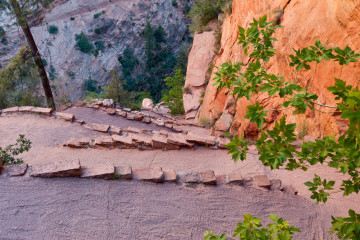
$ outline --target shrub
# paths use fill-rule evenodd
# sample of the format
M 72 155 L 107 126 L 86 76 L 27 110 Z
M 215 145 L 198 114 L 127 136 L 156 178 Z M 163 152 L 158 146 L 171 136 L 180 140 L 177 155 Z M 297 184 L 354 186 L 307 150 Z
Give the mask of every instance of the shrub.
M 181 69 L 180 69 L 176 71 L 176 73 L 171 77 L 169 77 L 164 80 L 166 84 L 166 86 L 170 89 L 163 94 L 163 98 L 162 99 L 165 103 L 170 109 L 171 110 L 170 114 L 182 114 L 184 113 L 183 102 L 183 94 L 182 89 L 185 82 L 184 77 L 181 71 Z
M 56 35 L 58 32 L 58 27 L 54 25 L 50 25 L 48 28 L 48 32 L 53 35 Z
M 191 88 L 188 86 L 186 87 L 184 87 L 183 92 L 185 94 L 192 94 Z
M 101 34 L 102 30 L 102 28 L 100 27 L 98 27 L 94 29 L 94 32 L 97 34 Z
M 70 17 L 71 22 L 72 21 L 75 20 L 75 17 Z
M 251 239 L 258 240 L 256 239 L 267 240 L 278 239 L 284 240 L 288 240 L 292 239 L 292 235 L 297 232 L 302 232 L 297 228 L 289 225 L 289 223 L 285 221 L 281 218 L 274 214 L 270 214 L 269 219 L 273 221 L 273 223 L 269 224 L 264 229 L 260 219 L 249 215 L 244 215 L 244 221 L 238 223 L 234 233 L 233 237 L 239 237 L 239 239 L 249 240 Z M 214 235 L 212 231 L 209 231 L 204 234 L 205 240 L 227 240 L 225 234 L 218 236 Z
M 102 41 L 96 41 L 94 44 L 97 50 L 99 50 L 103 51 L 105 48 L 104 42 Z
M 105 11 L 102 12 L 94 14 L 93 18 L 94 16 L 94 20 L 95 19 L 99 18 L 104 12 L 105 14 Z
M 25 136 L 20 134 L 18 139 L 17 139 L 15 144 L 10 145 L 4 148 L 4 149 L 0 147 L 0 161 L 1 159 L 3 165 L 7 165 L 18 164 L 23 163 L 23 162 L 22 158 L 16 158 L 14 157 L 24 152 L 28 152 L 31 147 L 31 141 L 25 138 Z
M 6 35 L 6 33 L 3 27 L 1 25 L 0 28 L 0 38 L 4 38 Z
M 197 31 L 201 31 L 202 27 L 207 25 L 210 21 L 217 18 L 219 14 L 229 10 L 228 8 L 224 8 L 224 6 L 231 6 L 233 0 L 196 0 L 194 5 L 192 9 L 188 14 L 192 21 L 191 25 L 190 26 L 190 30 L 194 32 Z
M 172 6 L 177 7 L 178 7 L 178 4 L 176 0 L 173 0 L 172 2 Z
M 75 35 L 76 45 L 76 50 L 79 50 L 84 53 L 90 54 L 94 48 L 93 44 L 90 42 L 89 41 L 86 35 L 82 32 L 79 34 Z
M 1 43 L 5 45 L 9 44 L 8 43 L 8 41 L 6 37 L 4 37 L 1 39 Z
M 41 59 L 44 66 L 45 67 L 46 67 L 48 63 L 47 63 L 46 59 L 43 58 Z

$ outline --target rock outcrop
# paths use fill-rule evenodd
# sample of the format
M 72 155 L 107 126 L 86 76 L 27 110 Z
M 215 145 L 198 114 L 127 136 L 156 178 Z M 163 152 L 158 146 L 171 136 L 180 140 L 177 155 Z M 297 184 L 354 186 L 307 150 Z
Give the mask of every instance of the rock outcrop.
M 82 96 L 85 82 L 91 80 L 98 82 L 99 86 L 104 86 L 109 80 L 109 71 L 120 66 L 118 58 L 124 51 L 128 47 L 134 51 L 134 55 L 140 60 L 144 58 L 145 52 L 142 33 L 148 20 L 156 28 L 160 25 L 164 28 L 170 47 L 176 54 L 181 47 L 181 44 L 188 34 L 186 7 L 192 3 L 187 0 L 177 0 L 177 6 L 172 5 L 173 0 L 109 0 L 81 0 L 61 1 L 57 0 L 52 8 L 47 13 L 40 17 L 39 24 L 34 25 L 31 30 L 42 56 L 47 62 L 47 71 L 51 74 L 50 78 L 56 77 L 59 81 L 50 83 L 61 88 L 71 101 L 77 100 Z M 21 45 L 25 44 L 22 32 L 13 24 L 14 20 L 3 12 L 0 12 L 0 24 L 5 30 L 8 41 L 6 45 L 0 42 L 0 65 L 4 67 L 9 59 L 15 55 Z M 102 42 L 103 47 L 98 56 L 84 53 L 76 49 L 75 35 L 83 32 L 91 43 Z M 58 34 L 49 34 L 48 27 L 54 24 L 58 29 Z
M 266 66 L 269 72 L 282 75 L 286 80 L 295 79 L 296 72 L 294 68 L 289 66 L 290 61 L 289 54 L 293 54 L 293 50 L 313 45 L 317 39 L 331 47 L 338 47 L 343 48 L 348 45 L 355 51 L 360 51 L 360 40 L 359 36 L 360 22 L 360 1 L 325 0 L 311 1 L 289 0 L 258 0 L 250 1 L 234 0 L 231 14 L 227 16 L 222 27 L 221 48 L 213 63 L 216 67 L 225 62 L 230 61 L 248 62 L 248 57 L 244 56 L 241 46 L 237 44 L 238 38 L 238 26 L 247 27 L 253 18 L 258 18 L 267 14 L 271 20 L 279 21 L 284 28 L 277 30 L 275 36 L 279 41 L 275 43 L 276 55 Z M 234 132 L 243 133 L 248 137 L 256 137 L 258 133 L 257 129 L 248 120 L 244 120 L 248 105 L 257 100 L 266 108 L 274 109 L 279 108 L 283 100 L 263 94 L 256 95 L 249 101 L 244 98 L 236 101 L 236 106 L 230 102 L 232 97 L 228 89 L 218 90 L 213 84 L 213 80 L 216 70 L 214 67 L 211 79 L 207 87 L 199 115 L 199 119 L 207 119 L 211 122 L 219 119 L 221 112 L 228 112 L 235 116 L 230 130 Z M 342 122 L 340 118 L 331 114 L 325 114 L 315 111 L 308 112 L 304 115 L 292 115 L 292 110 L 280 112 L 271 112 L 267 119 L 267 128 L 271 128 L 276 120 L 286 115 L 289 123 L 303 123 L 307 125 L 307 134 L 317 137 L 331 134 L 336 135 L 341 130 Z M 318 66 L 315 77 L 315 81 L 312 85 L 310 91 L 319 95 L 318 103 L 335 105 L 334 97 L 326 88 L 334 84 L 334 78 L 340 76 L 340 66 L 334 63 L 324 62 Z M 360 62 L 343 67 L 341 78 L 349 84 L 356 85 L 360 77 Z M 297 82 L 304 87 L 310 82 L 314 72 L 301 70 L 297 77 Z M 326 112 L 330 110 L 319 106 L 315 108 Z M 190 54 L 189 63 L 195 61 Z M 298 132 L 303 124 L 298 124 Z

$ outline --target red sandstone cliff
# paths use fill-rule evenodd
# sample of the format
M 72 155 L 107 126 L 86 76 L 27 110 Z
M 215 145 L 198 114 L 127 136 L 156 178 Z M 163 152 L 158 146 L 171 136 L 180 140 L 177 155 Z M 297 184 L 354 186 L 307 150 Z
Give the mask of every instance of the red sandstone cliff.
M 319 0 L 315 1 L 305 0 L 254 0 L 250 1 L 234 0 L 232 14 L 226 17 L 222 29 L 221 48 L 214 61 L 215 66 L 219 66 L 223 63 L 229 61 L 246 61 L 247 57 L 243 55 L 241 47 L 237 44 L 238 32 L 238 25 L 246 28 L 253 18 L 259 18 L 266 13 L 272 21 L 280 17 L 281 24 L 284 28 L 277 30 L 275 37 L 279 40 L 275 45 L 277 53 L 267 66 L 270 72 L 277 73 L 288 79 L 295 78 L 296 70 L 288 65 L 290 61 L 288 55 L 296 49 L 313 45 L 317 39 L 331 47 L 338 47 L 342 48 L 347 45 L 356 51 L 360 51 L 360 0 Z M 233 119 L 231 115 L 235 115 L 230 130 L 234 132 L 244 133 L 249 137 L 257 135 L 256 129 L 249 121 L 243 119 L 247 110 L 247 105 L 251 103 L 244 98 L 237 100 L 236 105 L 228 89 L 217 90 L 213 85 L 213 79 L 216 69 L 214 68 L 210 81 L 206 88 L 204 99 L 199 111 L 198 120 L 204 119 L 217 122 L 214 129 L 225 131 L 231 126 L 225 122 Z M 300 127 L 308 125 L 308 134 L 317 137 L 332 134 L 336 134 L 344 130 L 344 123 L 336 116 L 332 114 L 325 114 L 310 110 L 306 115 L 293 116 L 289 110 L 281 113 L 273 112 L 269 114 L 267 128 L 271 127 L 274 121 L 278 119 L 283 115 L 287 115 L 289 122 L 297 122 Z M 319 95 L 318 103 L 336 105 L 332 95 L 326 88 L 333 85 L 335 77 L 339 77 L 340 68 L 335 62 L 322 62 L 318 67 L 311 91 Z M 360 62 L 344 67 L 341 78 L 349 84 L 355 85 L 360 78 Z M 268 97 L 265 93 L 254 97 L 252 101 L 258 101 L 267 108 L 278 108 L 283 101 L 275 97 Z M 308 71 L 300 71 L 297 80 L 302 86 L 306 86 L 312 77 L 313 70 Z M 334 111 L 318 106 L 316 108 L 323 111 Z M 191 57 L 188 64 L 191 64 Z

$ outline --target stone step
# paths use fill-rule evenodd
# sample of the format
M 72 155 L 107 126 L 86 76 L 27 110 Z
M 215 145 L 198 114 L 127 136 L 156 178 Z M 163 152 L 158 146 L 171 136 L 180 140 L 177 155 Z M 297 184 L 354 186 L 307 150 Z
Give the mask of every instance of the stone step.
M 56 111 L 55 116 L 64 120 L 67 121 L 73 122 L 75 118 L 75 115 L 67 113 L 59 112 L 57 112 Z
M 43 164 L 32 165 L 30 168 L 30 176 L 35 177 L 51 178 L 56 177 L 77 177 L 81 176 L 81 168 L 79 160 L 67 160 L 65 161 L 51 162 Z
M 216 138 L 212 136 L 205 135 L 195 134 L 191 132 L 190 132 L 186 135 L 186 139 L 188 142 L 195 143 L 201 145 L 205 145 L 214 146 L 216 143 Z
M 109 179 L 113 179 L 114 177 L 115 169 L 113 165 L 108 163 L 98 163 L 100 164 L 96 164 L 83 168 L 81 176 L 83 178 L 92 178 Z
M 148 181 L 157 183 L 161 183 L 164 182 L 164 174 L 161 167 L 154 167 L 156 168 L 151 168 L 139 169 L 133 170 L 133 177 L 138 180 Z
M 163 135 L 157 133 L 153 135 L 152 140 L 152 147 L 156 149 L 164 149 L 175 150 L 179 150 L 180 148 L 180 146 L 178 145 L 171 144 L 167 142 L 167 137 Z
M 86 123 L 84 126 L 84 127 L 89 129 L 95 131 L 106 133 L 107 133 L 110 127 L 111 126 L 103 124 L 91 123 Z

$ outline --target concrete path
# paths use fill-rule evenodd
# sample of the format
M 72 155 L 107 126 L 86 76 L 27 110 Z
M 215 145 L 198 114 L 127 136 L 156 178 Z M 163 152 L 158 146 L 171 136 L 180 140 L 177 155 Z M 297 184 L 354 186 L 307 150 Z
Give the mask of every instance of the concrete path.
M 228 230 L 229 235 L 234 230 L 237 221 L 242 220 L 242 215 L 249 213 L 266 220 L 270 213 L 276 213 L 304 231 L 293 239 L 303 240 L 308 239 L 330 239 L 326 232 L 329 227 L 329 215 L 324 208 L 315 206 L 309 201 L 301 197 L 250 188 L 238 187 L 213 187 L 199 186 L 195 188 L 184 187 L 173 184 L 157 184 L 137 182 L 73 179 L 33 179 L 24 177 L 16 178 L 10 178 L 0 177 L 0 190 L 1 194 L 0 203 L 0 239 L 35 239 L 40 240 L 63 239 L 73 239 L 96 240 L 100 239 L 153 240 L 157 239 L 176 240 L 198 240 L 203 239 L 203 233 L 207 230 L 211 229 L 218 233 Z

